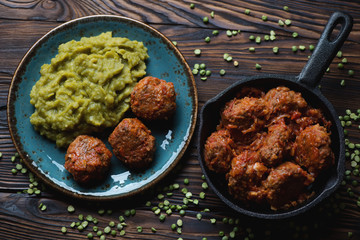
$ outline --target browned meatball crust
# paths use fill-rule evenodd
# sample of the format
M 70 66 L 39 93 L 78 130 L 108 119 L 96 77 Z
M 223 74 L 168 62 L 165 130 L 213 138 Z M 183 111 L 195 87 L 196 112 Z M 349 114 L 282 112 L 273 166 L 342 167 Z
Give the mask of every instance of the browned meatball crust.
M 204 159 L 207 166 L 210 170 L 220 173 L 227 173 L 231 166 L 231 161 L 234 155 L 233 150 L 235 145 L 232 139 L 231 139 L 229 131 L 225 129 L 220 130 L 212 133 L 208 138 L 205 145 L 204 152 Z
M 265 94 L 264 99 L 268 104 L 270 114 L 288 113 L 293 110 L 302 109 L 306 108 L 307 104 L 303 97 L 302 98 L 301 93 L 295 92 L 286 87 L 278 87 L 270 90 Z
M 264 119 L 267 114 L 267 107 L 265 102 L 261 98 L 245 97 L 244 98 L 238 99 L 236 98 L 226 103 L 225 107 L 221 114 L 221 122 L 222 126 L 228 129 L 236 134 L 238 133 L 243 135 L 249 133 L 255 132 L 259 130 L 264 124 Z
M 113 152 L 117 158 L 130 168 L 139 170 L 148 167 L 153 160 L 153 156 L 155 151 L 155 137 L 151 135 L 151 131 L 139 120 L 135 118 L 124 118 L 118 125 L 111 134 L 108 139 L 109 142 L 113 149 Z
M 281 163 L 286 155 L 288 151 L 289 145 L 289 140 L 291 136 L 291 131 L 285 124 L 283 120 L 279 123 L 275 124 L 268 127 L 268 133 L 264 140 L 262 145 L 259 150 L 260 159 L 266 166 L 270 167 L 275 166 Z
M 254 199 L 254 196 L 250 196 L 252 191 L 256 191 L 261 186 L 261 182 L 267 175 L 269 169 L 259 161 L 259 156 L 257 152 L 255 152 L 246 150 L 232 159 L 231 168 L 226 177 L 228 181 L 228 187 L 230 194 L 234 196 L 234 198 L 245 201 L 247 201 L 251 198 Z
M 167 119 L 175 112 L 176 108 L 176 93 L 172 82 L 167 82 L 164 80 L 149 76 L 140 80 L 134 88 L 131 94 L 131 99 L 130 103 L 131 109 L 136 116 L 148 120 L 163 119 Z
M 112 154 L 110 150 L 106 148 L 105 144 L 101 140 L 97 138 L 85 135 L 80 135 L 70 144 L 67 150 L 65 157 L 65 167 L 72 175 L 75 181 L 84 184 L 98 180 L 102 180 L 110 167 Z
M 306 192 L 306 187 L 310 185 L 314 180 L 314 179 L 310 174 L 305 171 L 298 165 L 291 162 L 284 162 L 276 168 L 272 170 L 267 178 L 263 184 L 264 190 L 266 193 L 266 198 L 272 209 L 276 210 L 280 208 L 286 208 L 292 205 L 294 205 L 307 199 L 309 195 Z
M 305 167 L 312 175 L 316 176 L 322 171 L 330 166 L 334 164 L 334 155 L 331 149 L 331 141 L 330 137 L 325 128 L 318 124 L 307 127 L 307 128 L 300 132 L 295 141 L 294 148 L 295 160 L 300 166 Z

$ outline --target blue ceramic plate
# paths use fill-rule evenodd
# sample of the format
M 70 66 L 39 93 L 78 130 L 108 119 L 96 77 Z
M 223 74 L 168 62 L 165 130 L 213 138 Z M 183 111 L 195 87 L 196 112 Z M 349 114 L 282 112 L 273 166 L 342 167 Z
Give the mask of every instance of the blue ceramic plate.
M 98 15 L 76 19 L 63 24 L 52 30 L 35 43 L 21 61 L 15 73 L 10 87 L 8 101 L 8 123 L 14 144 L 29 169 L 33 172 L 44 182 L 67 195 L 88 200 L 98 200 L 102 199 L 111 200 L 132 196 L 154 185 L 174 168 L 183 155 L 189 143 L 194 131 L 197 114 L 197 95 L 195 83 L 192 73 L 183 56 L 171 42 L 163 35 L 152 27 L 138 21 L 123 17 L 102 15 Z M 132 40 L 142 41 L 148 49 L 149 58 L 147 62 L 147 75 L 156 77 L 173 82 L 177 95 L 177 109 L 174 116 L 166 122 L 147 122 L 146 124 L 156 139 L 156 150 L 153 164 L 145 171 L 138 173 L 130 171 L 113 156 L 111 170 L 105 181 L 94 187 L 83 187 L 77 184 L 69 173 L 63 168 L 66 150 L 57 148 L 54 142 L 48 140 L 33 129 L 29 119 L 35 108 L 30 103 L 30 92 L 33 86 L 40 77 L 39 70 L 43 64 L 48 63 L 57 53 L 57 48 L 61 44 L 74 39 L 79 41 L 81 37 L 95 36 L 105 31 L 112 31 L 114 37 L 126 37 Z M 108 136 L 103 136 L 104 141 Z

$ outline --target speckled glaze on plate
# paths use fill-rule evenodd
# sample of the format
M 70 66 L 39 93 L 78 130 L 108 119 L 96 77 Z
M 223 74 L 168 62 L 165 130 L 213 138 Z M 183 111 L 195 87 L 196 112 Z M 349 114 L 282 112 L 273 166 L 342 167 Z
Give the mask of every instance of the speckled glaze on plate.
M 171 42 L 165 36 L 155 29 L 141 22 L 124 17 L 103 15 L 97 15 L 76 19 L 65 23 L 55 28 L 45 35 L 32 46 L 21 61 L 13 77 L 8 96 L 8 122 L 11 135 L 16 148 L 28 168 L 38 176 L 42 181 L 67 195 L 88 200 L 109 200 L 120 199 L 132 196 L 154 185 L 174 168 L 183 155 L 189 143 L 194 131 L 197 115 L 197 95 L 195 83 L 192 73 L 183 56 Z M 130 171 L 113 156 L 112 161 L 112 166 L 109 174 L 104 181 L 95 186 L 89 187 L 84 187 L 77 184 L 63 166 L 66 149 L 57 149 L 54 142 L 48 140 L 35 131 L 30 122 L 29 118 L 34 111 L 34 107 L 30 103 L 30 92 L 33 86 L 40 77 L 40 68 L 45 63 L 49 63 L 51 58 L 55 57 L 59 45 L 73 39 L 78 40 L 82 37 L 94 36 L 107 31 L 112 31 L 114 37 L 126 37 L 132 40 L 142 41 L 148 49 L 149 58 L 147 62 L 147 75 L 161 78 L 174 83 L 177 96 L 177 108 L 174 117 L 165 122 L 144 122 L 152 132 L 156 139 L 156 150 L 153 164 L 146 170 L 138 173 Z M 107 143 L 107 133 L 103 133 L 102 139 Z

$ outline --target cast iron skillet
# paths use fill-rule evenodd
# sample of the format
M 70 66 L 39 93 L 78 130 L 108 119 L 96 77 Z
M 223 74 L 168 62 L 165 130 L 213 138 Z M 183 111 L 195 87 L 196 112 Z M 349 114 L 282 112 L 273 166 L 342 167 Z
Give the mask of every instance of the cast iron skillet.
M 342 12 L 335 12 L 331 16 L 325 28 L 313 53 L 309 60 L 298 76 L 275 75 L 277 74 L 256 76 L 246 78 L 235 83 L 207 102 L 200 111 L 200 122 L 198 138 L 198 151 L 199 161 L 203 172 L 210 186 L 219 197 L 223 201 L 230 207 L 240 213 L 253 217 L 268 219 L 281 219 L 291 217 L 304 212 L 313 207 L 325 198 L 329 196 L 339 185 L 343 178 L 345 167 L 345 148 L 343 130 L 336 112 L 332 105 L 321 93 L 317 85 L 336 54 L 340 49 L 352 29 L 352 17 Z M 324 174 L 316 179 L 315 183 L 311 187 L 315 194 L 311 199 L 297 207 L 291 208 L 285 211 L 274 211 L 257 205 L 249 206 L 237 201 L 228 194 L 225 177 L 208 170 L 204 162 L 203 150 L 206 140 L 215 129 L 220 120 L 220 111 L 229 100 L 233 99 L 238 91 L 245 86 L 257 87 L 266 91 L 277 86 L 285 86 L 295 91 L 300 92 L 310 106 L 321 109 L 327 120 L 332 121 L 331 133 L 332 149 L 335 155 L 336 164 Z M 334 30 L 337 25 L 342 26 L 337 35 L 333 40 Z

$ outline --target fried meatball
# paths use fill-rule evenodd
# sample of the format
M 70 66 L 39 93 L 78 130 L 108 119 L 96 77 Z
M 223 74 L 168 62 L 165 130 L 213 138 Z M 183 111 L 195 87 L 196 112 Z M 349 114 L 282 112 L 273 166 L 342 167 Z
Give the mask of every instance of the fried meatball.
M 291 137 L 291 130 L 285 125 L 284 121 L 279 122 L 281 123 L 274 124 L 268 127 L 268 133 L 263 142 L 262 145 L 258 151 L 260 156 L 260 160 L 267 166 L 270 167 L 278 165 L 282 161 L 288 150 L 290 137 Z
M 118 125 L 111 134 L 108 139 L 109 142 L 113 149 L 113 152 L 117 158 L 127 166 L 132 169 L 140 170 L 148 167 L 153 160 L 153 156 L 155 151 L 155 137 L 151 135 L 151 131 L 139 120 L 135 118 L 124 118 Z
M 222 129 L 212 133 L 207 139 L 204 149 L 204 158 L 206 165 L 209 169 L 218 173 L 225 173 L 229 170 L 231 165 L 231 161 L 234 155 L 233 153 L 233 149 L 235 145 L 232 139 L 231 139 L 229 131 L 225 129 Z
M 236 98 L 226 103 L 225 107 L 221 114 L 221 125 L 236 134 L 243 135 L 254 132 L 258 131 L 264 124 L 264 118 L 267 114 L 267 110 L 266 103 L 261 98 L 245 97 L 241 99 Z
M 276 168 L 272 170 L 263 184 L 264 190 L 266 193 L 267 202 L 268 202 L 273 210 L 276 210 L 282 208 L 287 208 L 292 205 L 295 205 L 307 199 L 310 195 L 306 193 L 306 189 L 314 180 L 314 178 L 300 167 L 300 166 L 294 163 L 290 162 L 284 162 Z
M 82 184 L 93 182 L 97 180 L 102 180 L 110 167 L 112 154 L 110 150 L 106 148 L 105 144 L 101 140 L 97 138 L 85 135 L 80 135 L 70 144 L 67 150 L 65 157 L 65 167 L 72 175 L 75 181 Z
M 134 88 L 131 94 L 131 99 L 130 104 L 132 112 L 138 117 L 148 120 L 163 119 L 167 119 L 175 112 L 176 108 L 176 95 L 173 83 L 160 79 L 153 77 L 149 76 L 140 80 Z
M 331 149 L 331 140 L 328 132 L 327 132 L 325 127 L 316 124 L 308 127 L 301 131 L 297 137 L 295 141 L 294 148 L 295 161 L 301 166 L 307 168 L 308 172 L 316 176 L 322 171 L 334 164 L 334 155 Z
M 266 177 L 269 170 L 265 165 L 258 161 L 258 154 L 255 152 L 245 150 L 237 156 L 233 158 L 231 164 L 231 168 L 227 176 L 229 193 L 234 196 L 234 198 L 245 201 L 249 201 L 249 195 L 252 191 L 256 191 L 259 186 L 261 186 L 261 181 Z M 253 196 L 250 198 L 254 198 Z
M 264 99 L 268 104 L 269 110 L 271 115 L 276 115 L 282 113 L 290 113 L 290 111 L 299 109 L 303 109 L 307 107 L 307 103 L 301 95 L 301 93 L 295 92 L 286 87 L 278 87 L 270 90 L 265 94 Z

